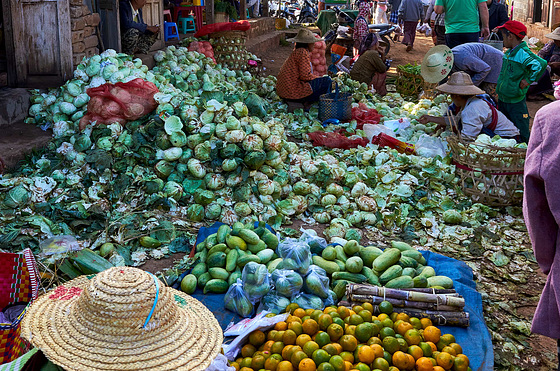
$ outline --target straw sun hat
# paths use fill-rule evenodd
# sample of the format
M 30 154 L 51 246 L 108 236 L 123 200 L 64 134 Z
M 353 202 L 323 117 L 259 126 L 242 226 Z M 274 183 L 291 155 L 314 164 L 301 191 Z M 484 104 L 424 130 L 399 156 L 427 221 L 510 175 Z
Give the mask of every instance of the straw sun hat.
M 554 40 L 560 40 L 560 27 L 558 27 L 551 33 L 549 33 L 545 35 L 546 38 Z
M 450 48 L 444 45 L 439 45 L 431 48 L 424 56 L 421 66 L 421 74 L 425 81 L 429 83 L 437 83 L 444 79 L 452 70 L 454 59 L 453 53 Z
M 310 44 L 324 40 L 325 39 L 319 38 L 317 38 L 314 33 L 310 30 L 306 28 L 300 28 L 297 34 L 294 38 L 287 39 L 286 41 L 291 42 Z
M 93 276 L 82 276 L 70 281 L 43 295 L 32 304 L 22 322 L 21 335 L 42 351 L 49 360 L 67 370 L 183 370 L 188 371 L 205 370 L 219 353 L 222 345 L 223 335 L 218 322 L 213 315 L 202 303 L 179 291 L 166 287 L 153 275 L 136 268 L 114 267 Z
M 464 95 L 473 95 L 484 94 L 484 91 L 473 84 L 470 76 L 466 73 L 461 71 L 462 72 L 456 72 L 452 74 L 447 82 L 443 84 L 438 86 L 437 89 L 445 93 L 451 94 Z

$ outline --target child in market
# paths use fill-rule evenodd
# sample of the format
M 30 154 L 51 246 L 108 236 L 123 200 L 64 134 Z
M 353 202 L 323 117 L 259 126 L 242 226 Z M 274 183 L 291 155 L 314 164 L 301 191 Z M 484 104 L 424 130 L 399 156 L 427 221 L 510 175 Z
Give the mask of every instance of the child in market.
M 504 53 L 503 62 L 496 89 L 496 93 L 498 96 L 498 109 L 505 114 L 507 118 L 513 122 L 520 131 L 521 141 L 528 142 L 530 133 L 529 128 L 529 114 L 526 103 L 526 95 L 529 87 L 533 82 L 538 80 L 546 68 L 547 61 L 532 53 L 523 39 L 527 34 L 527 28 L 523 23 L 516 21 L 507 21 L 505 24 L 496 28 L 501 30 L 503 36 L 504 46 L 509 49 Z

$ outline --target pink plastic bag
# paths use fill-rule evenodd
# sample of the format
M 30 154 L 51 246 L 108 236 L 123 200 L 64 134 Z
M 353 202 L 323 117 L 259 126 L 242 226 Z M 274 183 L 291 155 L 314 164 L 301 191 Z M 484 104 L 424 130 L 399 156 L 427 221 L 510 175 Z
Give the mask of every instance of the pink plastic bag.
M 98 87 L 88 89 L 87 93 L 91 98 L 88 103 L 86 115 L 80 121 L 80 130 L 82 130 L 90 123 L 95 121 L 98 124 L 110 124 L 116 122 L 123 124 L 129 121 L 135 120 L 153 111 L 158 106 L 153 97 L 158 91 L 157 87 L 152 83 L 138 78 L 126 83 L 121 82 L 114 84 L 107 83 Z

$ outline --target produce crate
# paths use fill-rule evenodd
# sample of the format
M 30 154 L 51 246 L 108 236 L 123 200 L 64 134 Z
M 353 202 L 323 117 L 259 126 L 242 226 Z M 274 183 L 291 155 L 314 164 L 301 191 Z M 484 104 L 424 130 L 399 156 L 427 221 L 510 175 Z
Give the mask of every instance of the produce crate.
M 467 142 L 459 136 L 454 135 L 447 138 L 452 153 L 453 161 L 457 168 L 456 172 L 460 180 L 460 185 L 464 193 L 469 196 L 473 201 L 490 206 L 500 207 L 521 204 L 523 195 L 523 178 L 526 149 L 518 148 L 499 147 L 480 143 Z
M 227 66 L 231 69 L 242 69 L 244 70 L 248 68 L 247 62 L 248 62 L 246 46 L 245 45 L 247 37 L 245 31 L 237 31 L 224 31 L 213 33 L 209 35 L 214 50 L 216 62 Z
M 397 92 L 403 96 L 414 97 L 418 97 L 423 91 L 426 98 L 437 95 L 437 91 L 436 90 L 437 84 L 429 83 L 425 82 L 420 74 L 415 74 L 408 72 L 404 71 L 397 67 L 397 73 L 396 86 Z

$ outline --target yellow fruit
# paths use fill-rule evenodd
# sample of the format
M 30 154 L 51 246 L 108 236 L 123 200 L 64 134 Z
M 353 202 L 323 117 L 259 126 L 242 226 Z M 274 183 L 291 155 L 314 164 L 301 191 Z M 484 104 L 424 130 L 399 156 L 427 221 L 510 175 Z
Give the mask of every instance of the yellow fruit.
M 252 359 L 251 368 L 254 370 L 259 370 L 263 368 L 266 360 L 264 356 L 260 355 L 256 356 L 255 355 Z
M 340 316 L 340 317 L 344 319 L 350 315 L 350 311 L 347 307 L 343 306 L 339 306 L 337 310 L 337 312 Z
M 282 338 L 282 342 L 287 345 L 292 345 L 296 343 L 297 335 L 293 330 L 289 329 L 285 331 L 283 336 Z
M 356 348 L 358 344 L 357 340 L 354 336 L 350 335 L 343 335 L 340 340 L 339 342 L 342 346 L 343 350 L 351 352 L 353 352 Z
M 469 368 L 469 361 L 468 357 L 463 354 L 459 354 L 454 360 L 453 369 L 455 371 L 467 371 Z
M 304 359 L 300 362 L 298 367 L 299 371 L 316 371 L 316 367 L 315 363 L 312 359 L 308 358 Z
M 294 310 L 293 315 L 298 317 L 301 318 L 305 316 L 306 315 L 305 310 L 301 308 L 298 308 Z
M 333 321 L 332 317 L 327 314 L 322 314 L 317 321 L 319 326 L 320 330 L 325 331 L 326 331 L 329 326 L 333 323 Z
M 288 324 L 288 330 L 291 330 L 295 332 L 298 336 L 302 334 L 303 332 L 303 330 L 302 323 L 294 321 Z
M 311 357 L 314 351 L 320 349 L 319 345 L 314 341 L 308 341 L 302 348 L 304 352 L 309 356 L 307 357 Z
M 270 352 L 273 354 L 281 354 L 283 349 L 284 349 L 284 343 L 282 342 L 274 342 L 274 343 L 271 348 Z
M 406 340 L 409 345 L 419 345 L 422 340 L 422 339 L 418 330 L 414 329 L 408 329 L 404 335 L 404 339 Z
M 307 334 L 302 334 L 298 336 L 296 340 L 296 345 L 297 345 L 303 348 L 306 343 L 311 341 L 311 337 Z
M 289 361 L 283 361 L 279 363 L 276 369 L 276 371 L 293 371 L 294 369 L 292 365 Z
M 416 345 L 410 345 L 412 346 L 408 347 L 408 354 L 412 355 L 414 357 L 415 361 L 420 358 L 424 356 L 424 353 L 420 346 Z
M 316 334 L 317 333 L 319 329 L 319 325 L 318 324 L 315 320 L 311 319 L 308 319 L 303 322 L 302 326 L 303 330 L 304 333 L 312 336 Z
M 339 325 L 335 323 L 333 323 L 329 325 L 327 329 L 327 333 L 329 334 L 331 341 L 337 341 L 341 338 L 344 333 L 344 329 Z
M 376 354 L 373 349 L 369 346 L 363 346 L 358 349 L 358 360 L 361 362 L 368 364 L 372 363 L 376 357 Z
M 285 331 L 288 327 L 287 323 L 283 321 L 280 321 L 282 322 L 278 322 L 275 326 L 274 329 L 278 331 Z
M 256 347 L 251 344 L 247 344 L 242 347 L 241 352 L 242 357 L 251 357 L 256 351 Z
M 307 358 L 307 354 L 300 350 L 298 350 L 292 354 L 291 359 L 290 359 L 292 364 L 296 369 L 299 368 L 299 364 L 303 359 Z
M 424 357 L 422 357 L 417 360 L 416 361 L 416 367 L 417 371 L 432 371 L 434 370 L 434 366 L 430 358 Z
M 435 344 L 439 342 L 441 335 L 441 330 L 438 328 L 434 326 L 428 326 L 426 327 L 425 327 L 422 334 L 426 342 L 431 342 Z
M 437 356 L 436 360 L 438 365 L 439 366 L 440 366 L 446 370 L 450 370 L 453 366 L 454 362 L 454 356 L 448 353 L 442 352 L 440 352 Z
M 263 331 L 258 330 L 257 331 L 253 331 L 249 336 L 249 343 L 256 347 L 257 348 L 261 346 L 266 340 L 266 336 Z

